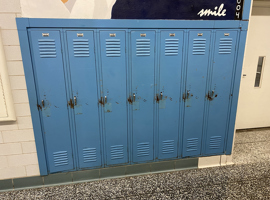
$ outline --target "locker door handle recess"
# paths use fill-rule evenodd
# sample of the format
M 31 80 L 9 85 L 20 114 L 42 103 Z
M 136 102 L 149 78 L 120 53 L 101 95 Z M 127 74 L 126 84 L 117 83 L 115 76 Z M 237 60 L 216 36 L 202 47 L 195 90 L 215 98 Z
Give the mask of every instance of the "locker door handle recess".
M 42 107 L 45 107 L 45 104 L 43 99 L 42 102 Z
M 187 100 L 189 98 L 190 92 L 188 90 L 187 95 Z
M 107 96 L 105 96 L 104 100 L 105 98 L 105 105 L 107 102 Z
M 77 104 L 77 98 L 78 97 L 74 96 L 74 103 L 75 107 Z
M 133 99 L 134 103 L 136 99 L 136 96 L 134 92 L 133 94 Z

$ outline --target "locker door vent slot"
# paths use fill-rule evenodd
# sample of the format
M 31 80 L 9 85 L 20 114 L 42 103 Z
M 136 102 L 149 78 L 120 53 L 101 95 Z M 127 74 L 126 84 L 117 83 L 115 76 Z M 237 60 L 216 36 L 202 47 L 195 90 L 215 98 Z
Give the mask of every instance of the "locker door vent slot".
M 122 159 L 124 158 L 124 146 L 122 145 L 113 145 L 115 146 L 111 146 L 111 160 Z
M 150 39 L 137 39 L 136 42 L 136 55 L 139 56 L 150 56 Z
M 198 149 L 198 143 L 199 139 L 197 138 L 189 138 L 191 139 L 187 139 L 187 150 L 186 151 L 188 152 L 193 151 L 197 151 Z
M 53 154 L 54 166 L 56 167 L 66 165 L 68 165 L 68 155 L 67 151 L 57 151 L 59 152 L 54 152 Z
M 220 38 L 219 47 L 219 54 L 231 54 L 232 48 L 232 38 Z
M 206 47 L 206 39 L 202 38 L 198 39 L 193 39 L 193 55 L 205 55 Z
M 86 148 L 84 149 L 83 150 L 83 157 L 84 163 L 92 162 L 96 162 L 97 160 L 97 153 L 96 148 Z
M 40 57 L 43 58 L 56 58 L 56 49 L 55 40 L 53 39 L 39 39 L 38 41 Z
M 140 157 L 149 156 L 150 154 L 150 146 L 149 142 L 144 142 L 146 143 L 138 143 L 137 146 L 137 156 Z
M 89 40 L 87 39 L 73 39 L 74 55 L 76 57 L 89 57 Z
M 166 39 L 165 42 L 165 56 L 176 56 L 178 55 L 179 39 Z
M 121 55 L 121 51 L 120 47 L 121 47 L 120 39 L 106 39 L 106 56 L 109 57 L 120 57 Z
M 219 149 L 221 144 L 222 137 L 220 136 L 212 136 L 211 138 L 210 136 L 210 141 L 209 148 L 212 149 Z
M 167 141 L 163 141 L 162 148 L 162 153 L 165 154 L 170 154 L 174 153 L 174 140 L 165 140 Z

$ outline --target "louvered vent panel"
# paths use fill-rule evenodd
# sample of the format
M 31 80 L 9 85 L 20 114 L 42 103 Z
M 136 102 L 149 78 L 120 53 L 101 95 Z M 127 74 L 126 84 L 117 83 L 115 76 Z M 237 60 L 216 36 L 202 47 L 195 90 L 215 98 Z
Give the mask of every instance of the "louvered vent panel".
M 178 55 L 179 45 L 179 39 L 166 39 L 165 42 L 165 56 L 174 56 Z
M 119 159 L 123 159 L 124 157 L 124 146 L 122 145 L 113 145 L 115 146 L 111 146 L 111 158 L 112 160 Z
M 232 38 L 221 38 L 219 44 L 219 54 L 231 54 L 232 50 Z
M 84 149 L 83 150 L 83 157 L 84 163 L 92 162 L 96 162 L 97 160 L 97 153 L 96 148 L 86 148 Z
M 54 165 L 56 167 L 66 165 L 68 165 L 68 155 L 67 151 L 57 151 L 59 152 L 55 152 L 53 153 Z
M 162 148 L 162 153 L 165 154 L 170 154 L 174 153 L 174 140 L 165 140 L 167 141 L 163 141 Z
M 150 146 L 149 142 L 144 142 L 146 143 L 138 143 L 137 146 L 137 156 L 140 157 L 149 156 L 150 154 Z
M 150 56 L 150 39 L 137 39 L 136 42 L 136 55 L 139 56 Z
M 40 57 L 43 58 L 56 58 L 56 49 L 55 40 L 53 39 L 39 39 L 38 41 Z
M 186 149 L 187 152 L 192 151 L 197 151 L 198 149 L 198 140 L 199 142 L 198 138 L 189 138 L 191 139 L 187 139 L 187 151 Z
M 121 43 L 120 39 L 106 39 L 106 56 L 109 57 L 120 57 L 121 55 Z
M 74 56 L 77 57 L 89 57 L 89 40 L 87 39 L 73 39 L 73 44 Z
M 210 142 L 209 147 L 212 149 L 219 149 L 221 144 L 222 137 L 220 136 L 213 136 L 211 137 L 210 138 Z
M 200 39 L 193 39 L 193 55 L 205 55 L 206 47 L 206 39 L 202 38 Z

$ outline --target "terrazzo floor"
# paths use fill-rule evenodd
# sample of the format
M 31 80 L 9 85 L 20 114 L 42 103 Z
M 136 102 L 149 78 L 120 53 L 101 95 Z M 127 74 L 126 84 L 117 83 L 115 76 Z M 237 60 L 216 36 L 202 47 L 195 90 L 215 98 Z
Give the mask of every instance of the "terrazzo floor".
M 62 199 L 149 199 L 240 199 L 270 199 L 270 128 L 268 129 L 262 129 L 242 131 L 238 131 L 236 134 L 233 159 L 234 165 L 219 167 L 200 169 L 187 170 L 136 176 L 125 178 L 109 179 L 97 181 L 60 186 L 49 187 L 36 189 L 31 189 L 0 193 L 0 199 Z

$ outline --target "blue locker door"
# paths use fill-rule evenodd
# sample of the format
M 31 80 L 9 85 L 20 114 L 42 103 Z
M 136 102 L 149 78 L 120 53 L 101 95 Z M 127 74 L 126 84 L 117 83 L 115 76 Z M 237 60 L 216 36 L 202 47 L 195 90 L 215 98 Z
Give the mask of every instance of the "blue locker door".
M 133 158 L 133 162 L 139 162 L 153 160 L 153 136 L 153 113 L 155 97 L 154 96 L 154 75 L 155 57 L 154 53 L 155 49 L 155 31 L 131 31 L 131 54 L 132 76 L 132 94 L 133 120 L 133 150 L 132 154 Z
M 74 104 L 75 123 L 78 155 L 79 163 L 79 168 L 83 168 L 101 166 L 101 147 L 99 125 L 98 103 L 95 59 L 94 46 L 93 31 L 67 31 L 68 54 L 71 78 L 72 82 L 72 100 Z
M 127 123 L 127 95 L 126 91 L 127 87 L 126 78 L 126 55 L 125 51 L 126 45 L 125 37 L 126 31 L 113 31 L 100 31 L 101 59 L 102 80 L 103 90 L 101 94 L 104 100 L 105 131 L 104 129 L 105 135 L 106 161 L 106 165 L 111 165 L 124 163 L 128 163 L 128 157 L 127 142 L 128 138 Z
M 67 100 L 65 83 L 64 70 L 60 37 L 60 31 L 44 31 L 30 31 L 32 49 L 32 57 L 36 79 L 36 83 L 40 108 L 42 112 L 40 112 L 43 125 L 43 130 L 46 148 L 47 160 L 50 173 L 70 170 L 74 168 L 72 146 L 67 104 Z
M 177 150 L 179 134 L 179 114 L 180 110 L 179 106 L 180 92 L 181 72 L 182 60 L 183 38 L 183 31 L 177 31 L 174 30 L 170 31 L 161 31 L 161 45 L 159 57 L 160 59 L 160 85 L 158 107 L 159 105 L 159 147 L 158 158 L 160 159 L 173 158 L 177 157 Z
M 208 122 L 206 139 L 205 150 L 204 154 L 219 154 L 224 152 L 224 145 L 228 122 L 228 114 L 230 101 L 232 78 L 233 70 L 235 62 L 235 58 L 237 39 L 237 31 L 229 31 L 224 30 L 216 32 L 216 36 L 214 50 L 214 54 L 211 89 L 210 91 L 211 98 L 207 98 L 210 100 Z
M 206 91 L 207 75 L 207 71 L 209 63 L 209 52 L 211 31 L 190 31 L 189 33 L 187 70 L 186 85 L 186 91 L 183 95 L 185 102 L 184 120 L 183 151 L 183 157 L 200 155 L 201 151 L 201 146 L 203 130 L 204 112 L 204 107 L 206 99 L 205 97 Z

